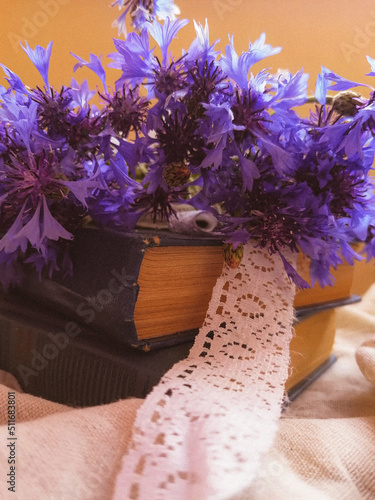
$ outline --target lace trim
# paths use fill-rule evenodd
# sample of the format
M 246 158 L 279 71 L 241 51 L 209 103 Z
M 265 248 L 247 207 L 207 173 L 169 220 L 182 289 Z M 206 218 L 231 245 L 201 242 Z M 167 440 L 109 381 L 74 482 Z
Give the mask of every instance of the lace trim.
M 122 469 L 117 479 L 115 499 L 149 500 L 151 494 L 154 500 L 163 499 L 227 499 L 241 493 L 255 477 L 261 454 L 269 448 L 275 435 L 284 395 L 284 385 L 288 375 L 289 345 L 292 335 L 294 286 L 288 279 L 279 256 L 270 256 L 250 243 L 245 245 L 242 263 L 236 270 L 225 267 L 215 286 L 205 322 L 199 333 L 187 359 L 175 364 L 145 400 L 137 415 L 130 452 L 123 458 Z

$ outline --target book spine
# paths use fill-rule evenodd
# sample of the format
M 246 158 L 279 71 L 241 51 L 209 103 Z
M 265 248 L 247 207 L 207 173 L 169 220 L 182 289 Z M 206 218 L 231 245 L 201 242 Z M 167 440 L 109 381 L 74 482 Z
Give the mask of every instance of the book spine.
M 121 342 L 142 348 L 144 343 L 138 341 L 134 318 L 134 310 L 139 290 L 137 281 L 146 243 L 139 237 L 130 238 L 118 233 L 87 229 L 80 232 L 76 236 L 71 251 L 74 273 L 72 277 L 66 277 L 58 274 L 51 279 L 44 278 L 40 283 L 36 274 L 30 270 L 27 274 L 22 286 L 14 293 L 20 297 L 26 297 L 30 304 L 34 303 L 52 311 L 63 315 L 70 319 L 78 322 Z
M 107 336 L 116 340 L 139 347 L 144 344 L 138 340 L 134 319 L 134 309 L 139 289 L 136 283 L 127 284 L 121 281 L 121 275 L 117 278 L 108 280 L 107 286 L 101 285 L 97 288 L 90 287 L 85 294 L 83 290 L 79 293 L 74 291 L 69 287 L 57 281 L 46 279 L 40 283 L 35 275 L 28 275 L 25 280 L 21 290 L 17 291 L 15 295 L 24 298 L 29 306 L 35 305 L 43 308 L 47 311 L 65 316 L 69 320 L 75 321 Z

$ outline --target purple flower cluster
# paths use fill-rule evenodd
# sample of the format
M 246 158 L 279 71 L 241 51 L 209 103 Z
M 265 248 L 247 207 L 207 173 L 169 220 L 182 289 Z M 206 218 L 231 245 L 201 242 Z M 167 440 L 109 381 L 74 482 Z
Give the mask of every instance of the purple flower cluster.
M 154 21 L 156 18 L 164 20 L 168 17 L 173 18 L 180 13 L 178 7 L 174 4 L 173 0 L 115 0 L 111 7 L 118 6 L 119 10 L 123 10 L 119 17 L 114 21 L 113 26 L 118 28 L 119 34 L 127 35 L 126 22 L 130 16 L 132 26 L 136 29 L 140 29 L 145 26 L 146 23 Z
M 219 219 L 225 239 L 235 247 L 252 239 L 271 254 L 280 254 L 288 274 L 300 287 L 308 286 L 283 257 L 283 250 L 302 251 L 311 259 L 310 277 L 324 286 L 331 283 L 330 271 L 344 259 L 359 258 L 350 245 L 353 240 L 367 241 L 368 257 L 375 256 L 375 220 L 373 187 L 370 174 L 375 150 L 375 91 L 367 100 L 349 90 L 361 84 L 346 80 L 324 68 L 316 84 L 316 106 L 309 119 L 300 118 L 294 109 L 307 101 L 307 74 L 281 71 L 273 75 L 264 69 L 255 75 L 250 71 L 254 64 L 281 51 L 266 44 L 264 34 L 239 56 L 232 37 L 222 56 L 210 42 L 208 26 L 195 25 L 196 37 L 179 59 L 172 55 L 169 45 L 188 21 L 167 18 L 163 24 L 145 19 L 141 30 L 114 41 L 115 49 L 110 66 L 120 71 L 114 90 L 109 90 L 101 59 L 91 53 L 89 62 L 74 54 L 77 61 L 74 71 L 85 65 L 97 74 L 102 83 L 100 108 L 90 103 L 94 95 L 86 81 L 56 90 L 49 85 L 48 70 L 52 47 L 31 49 L 27 44 L 25 50 L 43 78 L 44 88 L 29 89 L 11 70 L 3 66 L 9 86 L 0 88 L 0 234 L 0 275 L 4 286 L 20 281 L 22 265 L 33 265 L 40 274 L 60 269 L 70 273 L 69 247 L 76 230 L 89 220 L 102 227 L 114 226 L 124 231 L 133 228 L 142 215 L 151 213 L 155 219 L 175 216 L 174 205 L 183 203 L 212 212 Z M 147 2 L 117 1 L 116 5 L 139 17 L 138 9 L 159 15 L 172 2 Z M 369 57 L 371 75 L 375 76 L 375 61 Z M 326 94 L 331 90 L 339 92 L 333 99 Z M 152 38 L 159 48 L 151 47 Z

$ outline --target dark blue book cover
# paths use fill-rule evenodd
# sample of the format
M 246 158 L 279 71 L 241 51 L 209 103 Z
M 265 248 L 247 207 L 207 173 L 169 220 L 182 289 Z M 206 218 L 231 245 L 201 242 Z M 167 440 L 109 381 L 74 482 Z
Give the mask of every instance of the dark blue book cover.
M 65 315 L 73 320 L 121 343 L 147 350 L 182 342 L 194 336 L 197 325 L 191 326 L 186 321 L 186 327 L 167 335 L 160 334 L 155 338 L 147 339 L 138 337 L 134 311 L 140 293 L 139 274 L 146 252 L 154 248 L 171 247 L 179 247 L 187 249 L 194 247 L 206 248 L 215 247 L 221 253 L 211 278 L 212 288 L 222 267 L 221 248 L 222 243 L 220 239 L 208 236 L 194 237 L 163 231 L 136 231 L 125 233 L 108 230 L 104 231 L 93 228 L 86 228 L 77 233 L 71 248 L 71 254 L 74 272 L 73 276 L 54 275 L 52 280 L 44 276 L 41 282 L 33 271 L 28 271 L 22 287 L 12 291 L 13 295 L 19 296 L 31 306 L 36 305 L 52 312 Z M 198 286 L 189 291 L 198 307 L 208 306 L 207 290 Z M 166 269 L 163 290 L 171 289 L 179 273 Z M 156 294 L 162 290 L 157 282 L 154 290 Z M 202 294 L 207 303 L 202 305 Z M 180 314 L 177 309 L 170 314 Z

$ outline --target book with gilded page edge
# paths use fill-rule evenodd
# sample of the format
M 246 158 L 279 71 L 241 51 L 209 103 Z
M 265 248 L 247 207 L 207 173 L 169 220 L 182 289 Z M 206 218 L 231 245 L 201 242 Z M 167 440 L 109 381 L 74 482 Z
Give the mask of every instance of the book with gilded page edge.
M 90 406 L 109 403 L 124 398 L 133 397 L 144 398 L 173 364 L 187 356 L 193 341 L 175 345 L 148 352 L 137 350 L 116 341 L 104 340 L 103 337 L 71 320 L 36 308 L 26 306 L 23 300 L 7 296 L 0 301 L 0 369 L 8 371 L 16 377 L 24 391 L 36 396 L 72 406 Z M 300 315 L 295 327 L 295 334 L 290 345 L 291 355 L 289 376 L 286 386 L 289 398 L 292 399 L 332 362 L 331 354 L 335 333 L 335 308 L 326 306 L 311 313 L 307 310 Z
M 36 273 L 29 271 L 22 287 L 15 292 L 26 300 L 68 317 L 122 343 L 146 350 L 153 349 L 184 342 L 194 337 L 197 330 L 203 323 L 214 285 L 222 270 L 223 263 L 222 240 L 217 237 L 184 235 L 167 231 L 143 230 L 124 233 L 109 230 L 105 231 L 87 227 L 77 234 L 71 250 L 75 276 L 65 278 L 58 274 L 52 279 L 44 278 L 40 284 Z M 353 274 L 352 266 L 343 263 L 334 274 L 335 286 L 322 289 L 317 285 L 311 289 L 298 291 L 294 304 L 297 309 L 314 304 L 349 298 Z M 306 280 L 308 272 L 308 261 L 299 256 L 298 269 Z

